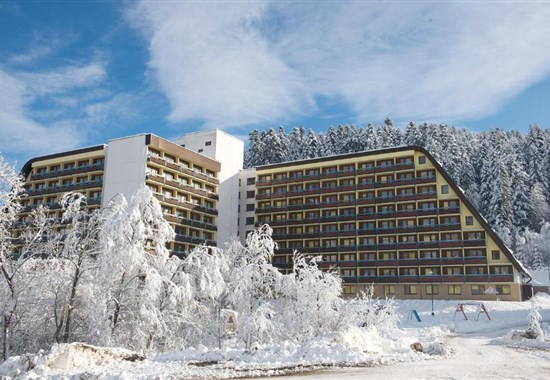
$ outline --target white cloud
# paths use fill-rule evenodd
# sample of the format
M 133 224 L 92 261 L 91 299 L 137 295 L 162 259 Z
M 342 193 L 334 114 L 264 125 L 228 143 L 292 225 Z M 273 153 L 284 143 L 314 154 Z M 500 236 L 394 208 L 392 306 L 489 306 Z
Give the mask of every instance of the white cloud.
M 144 2 L 133 14 L 134 23 L 138 16 L 146 15 L 141 24 L 149 32 L 151 57 L 150 66 L 157 76 L 164 91 L 172 104 L 171 120 L 183 120 L 196 118 L 207 119 L 212 125 L 234 125 L 274 119 L 285 113 L 297 113 L 312 106 L 313 100 L 300 73 L 287 65 L 284 60 L 271 50 L 266 40 L 252 25 L 263 15 L 265 6 L 260 3 L 195 3 L 163 4 Z
M 83 146 L 87 144 L 88 138 L 100 129 L 97 124 L 116 119 L 126 112 L 136 112 L 130 110 L 134 97 L 127 94 L 114 94 L 105 88 L 106 71 L 102 62 L 93 62 L 88 64 L 75 64 L 45 71 L 15 71 L 0 67 L 0 132 L 5 137 L 0 144 L 1 153 L 11 156 L 28 158 L 33 155 L 47 154 Z
M 204 119 L 208 124 L 224 126 L 271 121 L 288 120 L 292 117 L 313 112 L 316 108 L 314 99 L 319 96 L 345 103 L 360 118 L 443 119 L 447 121 L 460 121 L 491 115 L 512 98 L 550 74 L 550 7 L 542 3 L 375 3 L 367 2 L 325 3 L 293 2 L 255 3 L 152 3 L 143 1 L 128 12 L 130 20 L 143 31 L 149 42 L 150 58 L 149 64 L 171 104 L 170 120 Z
M 103 63 L 95 62 L 90 64 L 78 66 L 70 66 L 46 72 L 26 72 L 18 75 L 26 84 L 29 94 L 34 97 L 65 92 L 77 88 L 94 86 L 105 79 L 106 75 L 105 69 Z
M 0 145 L 2 152 L 14 155 L 24 153 L 29 154 L 38 154 L 62 150 L 78 146 L 81 142 L 80 135 L 74 127 L 56 128 L 48 128 L 35 121 L 27 116 L 27 105 L 26 100 L 28 97 L 27 88 L 24 82 L 20 80 L 0 69 L 0 104 L 0 133 L 3 137 Z

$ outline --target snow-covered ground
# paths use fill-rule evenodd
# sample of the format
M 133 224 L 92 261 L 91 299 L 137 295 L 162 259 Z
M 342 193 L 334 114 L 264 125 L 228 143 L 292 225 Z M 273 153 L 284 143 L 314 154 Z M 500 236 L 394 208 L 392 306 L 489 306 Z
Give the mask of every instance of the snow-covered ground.
M 214 350 L 203 347 L 154 356 L 143 360 L 130 361 L 119 359 L 133 354 L 124 350 L 96 349 L 92 347 L 57 346 L 49 354 L 12 358 L 0 366 L 0 375 L 32 379 L 43 378 L 116 378 L 120 379 L 179 378 L 226 378 L 268 376 L 289 374 L 285 379 L 304 377 L 330 379 L 366 377 L 373 378 L 421 378 L 440 379 L 481 378 L 485 379 L 512 378 L 544 379 L 550 377 L 550 343 L 530 340 L 526 341 L 510 340 L 510 330 L 526 328 L 532 303 L 490 301 L 484 303 L 492 320 L 481 314 L 476 322 L 476 306 L 466 307 L 467 321 L 460 312 L 455 314 L 457 301 L 434 301 L 435 316 L 431 316 L 431 300 L 416 300 L 412 301 L 398 301 L 401 330 L 388 333 L 358 329 L 322 337 L 302 346 L 282 344 L 247 354 L 240 350 Z M 543 320 L 543 329 L 549 334 L 550 310 L 550 295 L 537 295 L 536 303 Z M 409 346 L 419 341 L 430 354 L 414 352 Z M 410 310 L 416 310 L 423 322 L 410 317 Z M 34 369 L 25 373 L 30 361 Z

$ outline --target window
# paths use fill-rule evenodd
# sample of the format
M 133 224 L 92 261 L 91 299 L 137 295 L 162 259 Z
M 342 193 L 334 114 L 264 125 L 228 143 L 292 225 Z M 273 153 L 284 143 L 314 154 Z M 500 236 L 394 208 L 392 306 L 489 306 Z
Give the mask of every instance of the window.
M 416 252 L 410 251 L 406 251 L 404 252 L 400 252 L 400 259 L 416 259 Z
M 426 285 L 425 290 L 426 295 L 438 295 L 439 293 L 439 286 L 437 285 L 433 285 L 429 284 L 431 285 Z
M 441 193 L 444 194 L 449 194 L 449 186 L 447 185 L 442 185 L 441 188 Z
M 405 285 L 404 288 L 404 294 L 409 295 L 413 295 L 417 294 L 417 289 L 416 285 Z
M 323 233 L 324 232 L 336 232 L 338 229 L 338 225 L 336 224 L 326 224 L 322 226 Z
M 460 235 L 457 233 L 445 233 L 441 234 L 441 240 L 444 241 L 459 241 L 460 239 Z
M 356 274 L 355 269 L 344 269 L 342 270 L 341 271 L 341 275 L 344 277 L 356 277 Z
M 255 207 L 255 205 L 253 204 L 247 204 L 246 207 L 246 211 L 254 211 Z
M 384 294 L 387 295 L 395 295 L 395 285 L 384 285 Z
M 485 286 L 483 285 L 472 285 L 471 288 L 471 294 L 474 295 L 484 295 L 485 291 Z
M 376 270 L 372 268 L 367 268 L 369 269 L 361 269 L 360 272 L 360 276 L 376 276 Z
M 248 225 L 254 225 L 254 217 L 247 217 L 246 220 L 245 224 Z
M 486 267 L 475 266 L 473 267 L 466 267 L 466 274 L 469 275 L 481 275 L 486 274 Z
M 425 164 L 426 162 L 426 156 L 422 156 L 424 155 L 418 157 L 418 163 L 421 164 Z
M 512 272 L 512 270 L 510 266 L 493 266 L 495 267 L 491 267 L 491 274 L 505 274 L 503 275 L 511 274 Z
M 404 276 L 416 276 L 417 274 L 417 268 L 401 268 L 401 275 Z
M 211 146 L 212 142 L 210 141 L 206 141 L 205 144 L 205 146 Z
M 355 294 L 355 286 L 353 285 L 345 285 L 347 286 L 343 286 L 343 293 L 346 294 Z
M 503 295 L 509 295 L 511 294 L 510 290 L 510 286 L 508 285 L 496 285 L 495 287 L 498 293 L 498 294 Z
M 500 260 L 500 251 L 498 250 L 493 250 L 491 253 L 493 261 L 494 260 Z
M 372 261 L 376 260 L 376 254 L 374 253 L 365 253 L 361 254 L 361 260 L 364 261 Z
M 203 150 L 201 147 L 199 150 L 198 148 L 198 153 L 202 153 L 203 151 Z
M 251 178 L 247 178 L 247 185 L 254 185 L 255 183 L 255 178 L 253 177 Z
M 460 267 L 444 267 L 444 273 L 447 275 L 462 275 L 462 268 Z
M 323 246 L 326 247 L 336 247 L 337 245 L 337 240 L 335 239 L 331 239 L 323 241 Z
M 394 260 L 396 259 L 396 255 L 395 252 L 382 252 L 384 253 L 379 253 L 379 256 L 380 260 Z
M 465 249 L 464 253 L 465 257 L 486 257 L 486 251 L 483 249 Z
M 327 218 L 328 217 L 336 217 L 337 215 L 337 210 L 323 210 L 323 217 Z
M 461 286 L 459 285 L 449 285 L 448 288 L 448 294 L 451 295 L 461 295 Z
M 246 194 L 246 198 L 249 199 L 254 198 L 255 196 L 255 191 L 253 190 L 249 191 L 247 191 Z
M 343 231 L 355 231 L 355 223 L 345 223 L 340 225 L 340 229 Z
M 476 231 L 477 232 L 465 232 L 464 235 L 464 239 L 467 240 L 483 240 L 485 239 L 485 235 L 484 232 L 480 232 Z

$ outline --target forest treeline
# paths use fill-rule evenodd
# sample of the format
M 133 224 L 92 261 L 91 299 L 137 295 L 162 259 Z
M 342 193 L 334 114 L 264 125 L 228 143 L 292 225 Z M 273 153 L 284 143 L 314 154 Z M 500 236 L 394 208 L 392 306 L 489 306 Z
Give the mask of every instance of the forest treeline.
M 365 127 L 350 125 L 331 127 L 324 133 L 296 126 L 288 132 L 283 128 L 252 131 L 249 135 L 249 143 L 245 155 L 245 167 L 251 167 L 266 164 L 401 146 L 418 146 L 426 148 L 438 161 L 461 188 L 469 199 L 524 263 L 533 268 L 547 267 L 550 261 L 550 250 L 545 247 L 550 244 L 544 237 L 548 229 L 545 225 L 550 218 L 550 130 L 531 124 L 527 133 L 498 129 L 476 132 L 443 124 L 423 123 L 410 123 L 404 128 L 394 127 L 390 119 L 386 119 L 383 124 L 376 126 L 369 124 Z

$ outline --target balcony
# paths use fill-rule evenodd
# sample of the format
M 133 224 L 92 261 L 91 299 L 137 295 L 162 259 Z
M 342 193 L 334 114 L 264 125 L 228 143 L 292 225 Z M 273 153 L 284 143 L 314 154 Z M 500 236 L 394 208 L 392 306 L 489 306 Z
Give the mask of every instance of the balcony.
M 405 249 L 411 249 L 416 250 L 418 246 L 416 242 L 410 242 L 404 241 L 398 243 L 398 249 L 402 250 Z
M 432 215 L 436 215 L 438 210 L 437 208 L 422 208 L 416 210 L 416 214 L 417 216 Z
M 63 169 L 47 172 L 36 174 L 31 175 L 31 180 L 38 180 L 58 177 L 87 172 L 95 171 L 99 171 L 104 169 L 104 163 L 97 163 L 99 164 L 88 165 L 67 169 Z
M 395 267 L 398 265 L 398 261 L 395 259 L 391 259 L 393 260 L 378 260 L 378 266 L 383 267 Z
M 398 276 L 396 275 L 382 275 L 378 276 L 378 283 L 398 283 Z
M 439 213 L 440 215 L 455 214 L 459 214 L 460 212 L 460 207 L 443 207 L 439 208 Z
M 361 182 L 357 184 L 357 190 L 366 189 L 373 189 L 375 186 L 375 182 Z
M 296 176 L 288 177 L 287 179 L 287 183 L 290 183 L 303 182 L 304 178 L 303 175 L 299 175 L 301 176 Z
M 418 184 L 431 183 L 435 183 L 436 181 L 436 176 L 419 176 L 421 177 L 416 177 L 416 183 Z
M 356 169 L 356 174 L 370 174 L 375 172 L 375 168 L 374 166 L 371 166 L 367 167 L 361 167 Z
M 461 265 L 465 262 L 464 261 L 463 257 L 445 257 L 441 258 L 441 264 L 444 265 Z
M 459 223 L 441 223 L 443 224 L 439 224 L 439 230 L 441 231 L 460 230 L 461 228 L 461 224 Z
M 378 188 L 394 187 L 395 185 L 395 181 L 393 180 L 388 180 L 386 181 L 381 181 L 375 182 L 375 187 Z
M 398 210 L 396 215 L 397 215 L 398 218 L 409 217 L 415 217 L 416 215 L 416 210 L 412 209 L 413 210 Z
M 418 248 L 421 249 L 435 248 L 439 248 L 439 241 L 437 240 L 433 240 L 435 241 L 422 241 L 418 242 Z
M 335 171 L 329 171 L 323 172 L 321 173 L 321 177 L 322 179 L 331 178 L 336 178 L 338 173 L 334 170 Z
M 417 283 L 419 282 L 419 278 L 418 275 L 400 275 L 399 278 L 399 282 L 402 283 Z
M 464 247 L 483 247 L 487 244 L 486 243 L 485 239 L 468 239 L 463 241 L 464 245 Z
M 356 205 L 373 204 L 377 201 L 376 200 L 375 198 L 369 198 L 365 197 L 363 198 L 358 198 L 356 203 L 358 204 Z
M 414 177 L 412 178 L 397 178 L 395 181 L 395 186 L 400 186 L 413 185 L 415 184 L 415 180 Z
M 411 159 L 411 161 L 398 163 L 395 164 L 395 170 L 398 171 L 410 169 L 414 168 L 414 163 Z
M 490 281 L 493 282 L 512 282 L 514 281 L 513 276 L 512 274 L 490 274 Z
M 449 274 L 445 275 L 442 275 L 441 277 L 441 281 L 444 282 L 464 282 L 465 278 L 464 279 L 464 275 L 460 274 Z
M 357 277 L 347 277 L 341 276 L 343 283 L 347 284 L 352 283 L 356 283 L 357 281 Z
M 419 200 L 432 199 L 436 199 L 437 195 L 437 194 L 434 190 L 433 192 L 429 192 L 417 193 L 416 195 L 416 199 Z
M 431 258 L 420 258 L 418 261 L 419 265 L 423 266 L 430 265 L 441 265 L 441 260 L 442 259 L 433 257 Z
M 357 278 L 357 282 L 360 283 L 376 283 L 378 279 L 378 277 L 376 276 L 366 275 L 364 276 L 358 276 Z
M 389 164 L 391 165 L 383 165 L 375 166 L 374 168 L 376 173 L 392 172 L 394 171 L 396 166 L 393 164 Z
M 377 229 L 373 228 L 374 229 L 361 229 L 357 230 L 357 235 L 376 235 L 377 233 Z
M 490 282 L 490 279 L 488 275 L 486 274 L 466 274 L 465 277 L 465 282 Z
M 441 282 L 442 278 L 443 277 L 437 274 L 433 274 L 435 275 L 420 275 L 419 277 L 419 281 L 422 283 L 434 283 Z
M 460 240 L 444 240 L 440 241 L 440 247 L 443 248 L 455 248 L 462 247 L 462 241 Z
M 470 256 L 468 257 L 464 257 L 464 264 L 486 264 L 487 262 L 487 257 L 485 256 Z
M 357 267 L 357 262 L 355 261 L 342 261 L 338 262 L 338 267 L 343 268 L 353 268 Z

